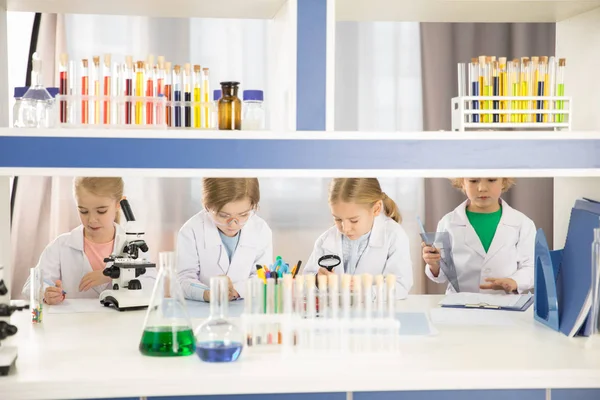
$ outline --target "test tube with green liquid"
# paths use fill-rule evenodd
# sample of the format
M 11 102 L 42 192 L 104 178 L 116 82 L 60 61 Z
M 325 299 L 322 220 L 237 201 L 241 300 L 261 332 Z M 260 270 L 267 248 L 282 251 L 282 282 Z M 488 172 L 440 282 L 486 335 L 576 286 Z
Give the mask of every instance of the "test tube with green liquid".
M 565 95 L 564 78 L 564 73 L 566 65 L 566 59 L 562 58 L 563 59 L 559 59 L 559 62 L 557 70 L 556 85 L 556 95 L 560 97 Z M 565 114 L 557 114 L 556 118 L 556 122 L 560 123 L 564 123 L 565 119 Z M 560 100 L 557 103 L 557 109 L 562 110 L 564 109 L 564 101 Z

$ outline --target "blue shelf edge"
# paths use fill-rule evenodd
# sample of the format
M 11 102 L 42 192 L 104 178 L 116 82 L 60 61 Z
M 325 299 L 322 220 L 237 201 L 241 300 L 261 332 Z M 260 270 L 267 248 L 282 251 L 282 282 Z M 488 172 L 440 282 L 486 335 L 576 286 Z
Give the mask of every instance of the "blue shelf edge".
M 415 170 L 462 169 L 600 169 L 600 139 L 548 140 L 539 139 L 525 140 L 399 140 L 259 139 L 200 139 L 48 137 L 0 136 L 0 168 L 116 168 L 139 169 L 277 169 L 324 170 L 336 169 L 351 170 Z

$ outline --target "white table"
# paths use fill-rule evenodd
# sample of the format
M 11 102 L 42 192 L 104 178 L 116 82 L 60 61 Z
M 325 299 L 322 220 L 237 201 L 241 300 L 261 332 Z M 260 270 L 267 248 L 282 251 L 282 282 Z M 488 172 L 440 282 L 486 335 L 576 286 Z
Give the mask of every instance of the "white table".
M 1 344 L 19 346 L 19 357 L 11 375 L 0 378 L 0 399 L 57 399 L 218 394 L 285 393 L 432 390 L 474 389 L 585 388 L 600 388 L 600 339 L 568 338 L 533 321 L 532 307 L 524 313 L 492 311 L 498 313 L 508 313 L 515 322 L 514 326 L 458 326 L 438 325 L 439 335 L 426 337 L 406 337 L 402 355 L 382 362 L 361 362 L 356 357 L 321 360 L 299 360 L 293 363 L 272 351 L 243 355 L 239 362 L 227 364 L 210 364 L 201 362 L 196 356 L 177 358 L 154 358 L 141 356 L 138 349 L 145 311 L 90 314 L 46 314 L 43 324 L 35 326 L 29 322 L 29 312 L 13 314 L 12 322 L 20 328 L 18 334 Z M 437 306 L 440 296 L 414 296 L 398 303 L 398 311 L 426 311 Z M 264 377 L 268 370 L 272 385 L 264 385 Z M 194 328 L 202 321 L 193 319 Z

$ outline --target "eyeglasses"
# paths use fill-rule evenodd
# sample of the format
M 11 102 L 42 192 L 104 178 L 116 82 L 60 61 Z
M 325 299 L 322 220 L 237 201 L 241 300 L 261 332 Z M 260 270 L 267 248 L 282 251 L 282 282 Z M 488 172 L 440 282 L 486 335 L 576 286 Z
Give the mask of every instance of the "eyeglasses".
M 244 226 L 248 221 L 255 213 L 255 209 L 251 209 L 242 213 L 232 215 L 227 213 L 221 212 L 216 212 L 212 210 L 209 210 L 214 222 L 218 225 L 225 226 L 231 226 L 235 222 L 239 226 Z

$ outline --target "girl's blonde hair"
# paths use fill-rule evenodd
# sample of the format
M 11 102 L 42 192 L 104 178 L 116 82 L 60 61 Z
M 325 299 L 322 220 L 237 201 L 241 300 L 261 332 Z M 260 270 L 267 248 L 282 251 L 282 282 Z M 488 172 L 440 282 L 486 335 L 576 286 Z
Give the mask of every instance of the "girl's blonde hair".
M 113 198 L 118 203 L 123 198 L 124 186 L 123 178 L 111 177 L 78 177 L 74 179 L 74 191 L 75 195 L 80 194 L 82 189 L 97 196 Z M 120 223 L 120 212 L 117 210 L 115 217 L 115 222 Z
M 399 223 L 401 222 L 401 215 L 396 203 L 383 192 L 377 178 L 336 178 L 331 181 L 329 192 L 329 203 L 334 204 L 340 201 L 345 202 L 349 202 L 364 205 L 374 206 L 380 199 L 383 203 L 384 211 L 387 216 Z
M 220 211 L 226 204 L 248 198 L 250 201 L 252 208 L 256 208 L 260 200 L 260 192 L 258 178 L 203 178 L 203 197 L 202 199 L 204 207 L 216 212 Z
M 499 178 L 502 179 L 502 193 L 506 192 L 516 184 L 516 182 L 515 178 Z M 459 189 L 464 193 L 465 192 L 463 184 L 464 184 L 464 179 L 468 179 L 466 178 L 451 178 L 450 180 L 453 187 Z

